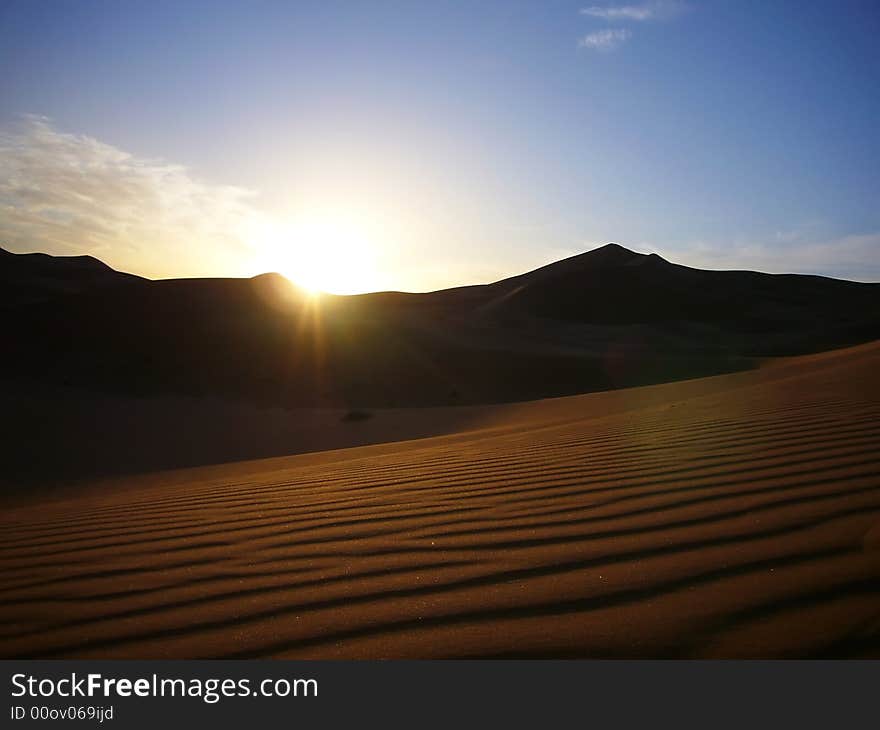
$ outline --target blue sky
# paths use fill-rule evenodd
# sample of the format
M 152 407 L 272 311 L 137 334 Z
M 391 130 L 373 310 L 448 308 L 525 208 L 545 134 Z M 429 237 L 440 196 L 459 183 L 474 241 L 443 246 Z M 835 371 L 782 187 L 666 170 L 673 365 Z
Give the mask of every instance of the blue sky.
M 418 290 L 499 278 L 611 241 L 695 266 L 817 273 L 880 281 L 880 5 L 876 2 L 479 2 L 167 2 L 5 0 L 0 7 L 0 244 L 14 249 L 95 254 L 117 266 L 149 275 L 247 275 L 275 267 L 296 278 L 297 266 L 327 268 L 328 262 L 305 260 L 319 247 L 330 260 L 358 262 L 344 282 L 318 281 L 330 289 L 391 288 Z

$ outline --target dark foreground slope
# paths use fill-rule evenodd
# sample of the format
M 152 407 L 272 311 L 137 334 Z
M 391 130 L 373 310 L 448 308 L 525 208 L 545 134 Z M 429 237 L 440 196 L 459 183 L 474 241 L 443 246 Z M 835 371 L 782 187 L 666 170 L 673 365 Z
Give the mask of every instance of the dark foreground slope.
M 509 406 L 502 418 L 445 437 L 169 473 L 88 486 L 55 503 L 40 499 L 0 512 L 0 657 L 167 658 L 252 657 L 316 658 L 559 657 L 880 657 L 880 346 L 876 344 L 772 363 L 755 370 L 717 377 Z

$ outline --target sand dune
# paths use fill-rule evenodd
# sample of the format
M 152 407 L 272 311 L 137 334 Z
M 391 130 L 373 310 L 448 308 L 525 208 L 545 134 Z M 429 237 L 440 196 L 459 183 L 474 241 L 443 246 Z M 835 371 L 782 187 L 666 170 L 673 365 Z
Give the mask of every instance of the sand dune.
M 1 516 L 0 655 L 7 657 L 167 657 L 412 658 L 510 656 L 544 657 L 765 657 L 880 656 L 880 342 L 849 349 L 773 362 L 757 370 L 684 382 L 511 405 L 472 430 L 434 438 L 173 472 L 94 485 L 66 498 L 11 507 Z

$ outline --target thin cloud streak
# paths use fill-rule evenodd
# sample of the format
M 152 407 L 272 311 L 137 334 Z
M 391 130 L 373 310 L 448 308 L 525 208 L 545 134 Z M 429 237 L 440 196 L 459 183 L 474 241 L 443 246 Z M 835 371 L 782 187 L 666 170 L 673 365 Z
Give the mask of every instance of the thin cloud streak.
M 666 18 L 681 12 L 684 8 L 684 3 L 668 1 L 658 1 L 636 5 L 614 6 L 591 6 L 580 10 L 580 14 L 611 22 L 624 21 L 633 21 L 638 22 Z
M 653 12 L 650 8 L 643 6 L 639 7 L 635 6 L 611 7 L 599 7 L 596 6 L 582 9 L 581 14 L 609 21 L 631 20 L 640 21 L 647 20 L 653 16 Z
M 578 43 L 578 47 L 600 51 L 609 51 L 613 50 L 630 39 L 633 33 L 626 29 L 603 29 L 605 30 L 596 31 L 581 38 Z

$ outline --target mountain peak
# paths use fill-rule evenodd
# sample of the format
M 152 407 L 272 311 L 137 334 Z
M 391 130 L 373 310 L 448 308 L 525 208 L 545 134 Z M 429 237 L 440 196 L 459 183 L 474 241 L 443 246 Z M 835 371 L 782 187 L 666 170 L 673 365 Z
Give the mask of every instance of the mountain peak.
M 496 284 L 509 285 L 514 284 L 519 285 L 527 282 L 532 284 L 547 280 L 562 275 L 577 275 L 590 271 L 607 268 L 615 268 L 641 261 L 648 258 L 645 254 L 636 253 L 616 243 L 608 243 L 599 247 L 549 264 L 529 272 L 503 280 Z
M 670 263 L 657 253 L 638 253 L 616 243 L 609 243 L 574 257 L 569 260 L 580 261 L 585 263 L 615 266 L 623 265 L 630 266 L 637 266 L 662 263 L 666 264 Z
M 642 258 L 644 254 L 637 253 L 616 243 L 609 243 L 602 246 L 575 257 L 605 264 L 620 264 L 627 263 L 633 260 Z
M 615 242 L 610 242 L 589 251 L 591 252 L 612 251 L 633 255 L 637 255 L 637 253 Z

